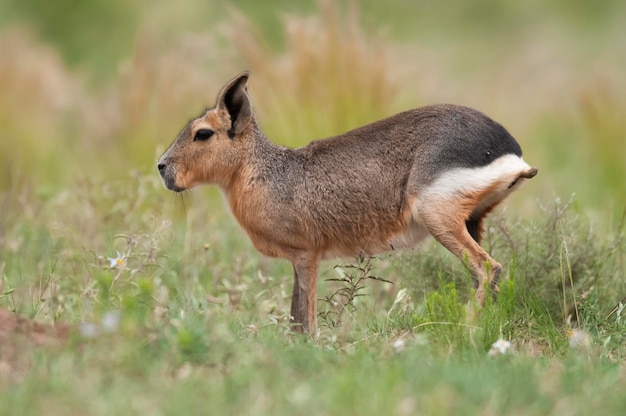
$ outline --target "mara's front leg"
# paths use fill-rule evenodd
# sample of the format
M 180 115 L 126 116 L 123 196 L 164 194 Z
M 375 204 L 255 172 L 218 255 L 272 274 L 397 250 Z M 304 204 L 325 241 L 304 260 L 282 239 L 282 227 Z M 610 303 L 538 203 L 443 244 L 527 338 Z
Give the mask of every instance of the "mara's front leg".
M 294 273 L 294 281 L 292 297 L 291 310 L 292 323 L 294 328 L 297 332 L 307 332 L 315 336 L 317 329 L 317 294 L 317 277 L 319 262 L 319 255 L 305 252 L 298 255 L 292 261 Z

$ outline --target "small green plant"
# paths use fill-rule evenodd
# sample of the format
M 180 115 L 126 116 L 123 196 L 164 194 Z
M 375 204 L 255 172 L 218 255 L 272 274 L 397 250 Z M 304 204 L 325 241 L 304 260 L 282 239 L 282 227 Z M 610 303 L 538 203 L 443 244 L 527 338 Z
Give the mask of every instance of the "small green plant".
M 335 266 L 335 270 L 339 273 L 340 277 L 326 279 L 326 281 L 339 283 L 340 287 L 319 300 L 325 303 L 328 306 L 318 313 L 318 317 L 323 324 L 330 328 L 335 328 L 341 325 L 343 321 L 345 312 L 351 314 L 355 312 L 357 308 L 356 301 L 357 298 L 366 294 L 362 292 L 366 287 L 367 280 L 372 280 L 392 284 L 392 282 L 381 277 L 372 274 L 373 267 L 372 262 L 373 257 L 370 256 L 358 255 L 356 264 L 339 265 Z
M 418 320 L 417 328 L 422 327 L 428 334 L 430 339 L 444 351 L 461 351 L 470 345 L 469 331 L 475 329 L 473 326 L 466 323 L 466 308 L 460 301 L 458 292 L 453 283 L 441 284 L 441 289 L 433 292 L 426 297 L 426 301 L 424 313 Z

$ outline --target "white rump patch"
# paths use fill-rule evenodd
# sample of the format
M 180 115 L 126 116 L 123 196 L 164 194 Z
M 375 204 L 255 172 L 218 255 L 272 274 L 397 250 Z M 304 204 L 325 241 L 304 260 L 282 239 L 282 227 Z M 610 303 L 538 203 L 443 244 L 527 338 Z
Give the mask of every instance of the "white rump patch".
M 492 192 L 484 197 L 475 209 L 480 210 L 485 209 L 502 200 L 522 183 L 526 179 L 520 176 L 532 168 L 520 157 L 509 153 L 497 159 L 488 165 L 475 168 L 458 168 L 450 170 L 442 174 L 422 192 L 419 198 L 420 203 L 437 200 L 439 201 L 479 192 L 495 186 Z

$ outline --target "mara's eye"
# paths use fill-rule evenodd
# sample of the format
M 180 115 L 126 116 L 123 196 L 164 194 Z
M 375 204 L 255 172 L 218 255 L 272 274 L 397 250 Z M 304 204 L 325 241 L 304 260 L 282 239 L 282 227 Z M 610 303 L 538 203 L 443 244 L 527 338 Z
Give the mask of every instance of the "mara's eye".
M 193 141 L 203 141 L 209 139 L 214 133 L 214 131 L 209 129 L 199 129 L 195 134 Z

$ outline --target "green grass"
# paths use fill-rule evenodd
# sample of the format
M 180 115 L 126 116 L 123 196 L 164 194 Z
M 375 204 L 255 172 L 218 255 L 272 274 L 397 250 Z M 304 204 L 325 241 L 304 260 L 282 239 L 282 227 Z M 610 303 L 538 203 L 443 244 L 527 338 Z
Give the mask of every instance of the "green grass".
M 573 356 L 558 360 L 509 357 L 505 360 L 477 359 L 459 359 L 429 363 L 421 347 L 410 347 L 400 355 L 383 355 L 377 346 L 361 347 L 350 353 L 327 351 L 306 343 L 290 343 L 278 340 L 273 334 L 254 339 L 244 338 L 230 347 L 227 356 L 216 351 L 211 354 L 213 360 L 203 365 L 184 364 L 177 368 L 159 364 L 146 368 L 138 364 L 146 360 L 144 351 L 135 351 L 133 356 L 120 359 L 100 358 L 96 364 L 107 369 L 93 373 L 94 360 L 62 353 L 53 358 L 42 356 L 34 358 L 35 368 L 21 386 L 12 390 L 1 405 L 7 414 L 19 408 L 21 414 L 114 413 L 181 414 L 231 413 L 238 414 L 335 414 L 340 413 L 373 415 L 385 412 L 393 414 L 506 413 L 543 414 L 555 413 L 586 414 L 597 410 L 619 415 L 626 405 L 619 385 L 624 371 L 617 366 L 599 363 L 581 356 Z M 84 354 L 94 353 L 93 348 L 87 347 Z M 152 360 L 168 358 L 157 354 Z M 119 356 L 118 346 L 110 351 Z M 82 379 L 78 386 L 74 379 L 78 376 Z M 76 393 L 68 396 L 67 390 L 72 390 Z
M 29 348 L 18 354 L 20 359 L 2 362 L 0 413 L 45 414 L 139 412 L 153 414 L 187 413 L 284 414 L 369 414 L 514 413 L 535 414 L 600 411 L 621 412 L 626 404 L 621 394 L 626 328 L 620 311 L 607 317 L 624 293 L 623 264 L 626 252 L 620 231 L 600 235 L 567 204 L 556 203 L 535 220 L 520 220 L 497 214 L 489 222 L 485 243 L 505 266 L 499 298 L 480 311 L 473 303 L 468 274 L 461 263 L 433 243 L 408 253 L 388 255 L 337 272 L 330 261 L 323 265 L 319 298 L 346 299 L 336 295 L 357 284 L 359 296 L 348 296 L 349 304 L 339 321 L 321 327 L 320 337 L 312 339 L 289 332 L 288 317 L 291 283 L 290 266 L 283 261 L 264 259 L 254 251 L 223 208 L 207 210 L 207 199 L 186 199 L 184 215 L 177 206 L 183 202 L 162 190 L 158 178 L 150 174 L 118 183 L 89 183 L 43 202 L 30 201 L 3 221 L 4 232 L 0 306 L 41 322 L 68 322 L 75 327 L 66 346 Z M 491 344 L 500 338 L 512 342 L 511 353 L 493 357 L 488 355 Z M 588 335 L 590 345 L 569 346 L 572 327 Z M 108 332 L 103 321 L 113 311 L 120 313 L 120 323 Z M 123 268 L 110 268 L 109 258 L 124 257 Z M 20 212 L 38 211 L 38 216 L 22 220 Z M 85 322 L 99 329 L 94 336 L 86 332 Z M 319 302 L 322 317 L 331 305 Z M 394 283 L 386 283 L 366 276 L 378 276 Z M 572 313 L 569 326 L 563 314 Z
M 53 346 L 23 332 L 0 327 L 0 414 L 361 414 L 622 414 L 626 408 L 624 394 L 626 325 L 621 304 L 626 298 L 625 194 L 624 104 L 620 33 L 623 5 L 608 2 L 590 12 L 582 2 L 551 5 L 541 13 L 524 4 L 481 2 L 473 10 L 414 2 L 362 2 L 361 11 L 327 2 L 298 6 L 289 1 L 259 10 L 259 2 L 241 1 L 242 15 L 230 16 L 221 2 L 198 2 L 201 9 L 136 2 L 131 9 L 99 1 L 59 20 L 48 19 L 51 10 L 10 2 L 0 4 L 0 123 L 0 306 L 41 324 L 69 324 L 72 329 L 67 343 Z M 402 110 L 431 102 L 452 101 L 477 107 L 503 123 L 520 140 L 526 159 L 541 171 L 488 219 L 483 246 L 504 266 L 498 298 L 479 310 L 474 303 L 470 275 L 462 263 L 432 241 L 408 252 L 386 254 L 373 259 L 341 259 L 323 263 L 319 283 L 320 334 L 316 339 L 291 333 L 289 324 L 292 272 L 290 263 L 259 256 L 227 211 L 217 190 L 206 187 L 177 196 L 163 189 L 153 163 L 187 120 L 212 101 L 220 86 L 240 69 L 251 68 L 250 93 L 263 129 L 275 141 L 295 147 Z M 100 48 L 87 47 L 100 26 L 74 25 L 72 18 L 88 23 L 105 7 L 103 22 L 123 14 L 121 29 Z M 491 344 L 500 339 L 512 343 L 508 355 L 490 355 Z

